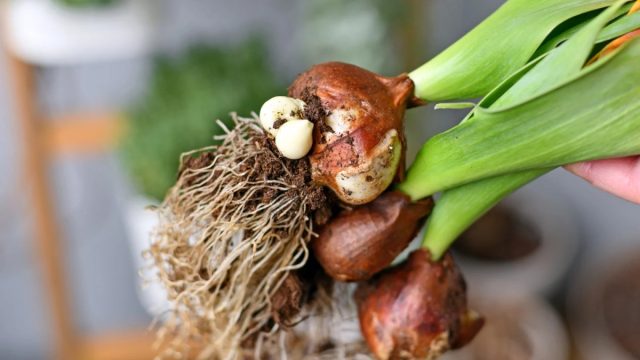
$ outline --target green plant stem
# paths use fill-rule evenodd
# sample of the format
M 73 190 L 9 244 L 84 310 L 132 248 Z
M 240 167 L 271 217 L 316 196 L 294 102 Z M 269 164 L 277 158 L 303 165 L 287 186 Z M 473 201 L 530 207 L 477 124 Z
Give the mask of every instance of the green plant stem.
M 502 199 L 524 185 L 545 174 L 552 169 L 544 169 L 540 170 L 533 170 L 486 179 L 446 191 L 441 196 L 429 219 L 423 241 L 422 246 L 429 249 L 433 258 L 438 259 L 442 256 L 456 239 L 473 223 L 487 211 L 497 204 Z

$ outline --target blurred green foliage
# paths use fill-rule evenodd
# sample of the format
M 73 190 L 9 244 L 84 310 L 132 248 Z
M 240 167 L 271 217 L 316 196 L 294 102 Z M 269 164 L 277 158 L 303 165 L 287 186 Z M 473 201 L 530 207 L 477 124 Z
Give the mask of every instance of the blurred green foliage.
M 247 117 L 253 111 L 258 111 L 262 103 L 272 96 L 285 93 L 285 86 L 280 86 L 269 65 L 267 52 L 263 41 L 251 39 L 240 44 L 229 47 L 213 47 L 199 46 L 193 48 L 181 59 L 158 59 L 148 93 L 140 104 L 129 114 L 129 127 L 122 145 L 124 162 L 138 187 L 147 196 L 160 200 L 174 183 L 181 153 L 213 144 L 213 136 L 222 132 L 215 122 L 218 118 L 229 124 L 231 111 Z
M 78 7 L 106 6 L 119 2 L 121 0 L 56 0 L 60 3 L 67 6 Z

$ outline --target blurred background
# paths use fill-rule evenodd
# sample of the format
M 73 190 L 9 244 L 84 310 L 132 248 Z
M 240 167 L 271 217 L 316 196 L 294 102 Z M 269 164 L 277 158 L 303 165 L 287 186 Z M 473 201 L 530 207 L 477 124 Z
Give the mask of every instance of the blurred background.
M 228 121 L 231 110 L 247 116 L 271 96 L 282 94 L 295 75 L 313 64 L 330 60 L 344 60 L 387 75 L 410 71 L 460 37 L 499 6 L 501 0 L 349 0 L 0 0 L 0 290 L 0 359 L 151 359 L 149 328 L 154 315 L 163 312 L 162 292 L 151 284 L 141 291 L 142 252 L 153 217 L 143 208 L 160 200 L 174 180 L 179 152 L 210 144 L 217 119 Z M 640 207 L 601 192 L 559 169 L 519 191 L 465 234 L 455 249 L 468 280 L 473 304 L 488 316 L 489 326 L 469 349 L 451 354 L 450 359 L 640 359 Z M 407 120 L 410 159 L 429 136 L 453 126 L 465 113 L 427 108 L 410 111 Z

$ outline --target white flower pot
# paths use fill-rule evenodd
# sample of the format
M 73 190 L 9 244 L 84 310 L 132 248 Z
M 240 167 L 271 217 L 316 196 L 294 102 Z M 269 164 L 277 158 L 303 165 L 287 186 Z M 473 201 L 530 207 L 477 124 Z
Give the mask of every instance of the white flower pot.
M 533 228 L 540 237 L 540 245 L 534 252 L 522 258 L 506 261 L 495 261 L 479 260 L 471 257 L 459 255 L 456 258 L 469 284 L 471 293 L 481 296 L 486 295 L 491 296 L 498 294 L 502 297 L 520 297 L 525 294 L 550 295 L 565 275 L 576 253 L 578 242 L 577 227 L 569 207 L 561 200 L 561 196 L 524 188 L 505 199 L 504 204 Z
M 140 270 L 138 293 L 141 302 L 145 309 L 153 316 L 158 316 L 169 309 L 166 292 L 158 280 L 154 271 L 150 266 L 151 262 L 143 257 L 143 252 L 149 248 L 150 242 L 150 235 L 157 223 L 157 215 L 152 211 L 146 208 L 150 205 L 154 204 L 154 201 L 140 196 L 134 196 L 128 202 L 125 214 L 125 220 L 130 243 L 130 247 L 136 268 Z
M 611 255 L 595 258 L 585 263 L 571 282 L 572 286 L 568 298 L 568 313 L 571 327 L 576 339 L 576 347 L 582 360 L 600 360 L 604 359 L 627 360 L 638 359 L 628 351 L 615 339 L 610 330 L 605 317 L 604 305 L 602 299 L 607 281 L 613 275 L 619 273 L 624 267 L 640 263 L 640 253 L 637 246 L 622 247 Z M 629 319 L 636 319 L 640 306 L 640 302 L 629 316 L 636 316 Z M 633 282 L 637 283 L 640 279 L 629 276 L 625 278 L 625 282 Z M 640 334 L 640 327 L 631 335 L 637 338 Z
M 14 54 L 28 62 L 39 65 L 64 65 L 131 58 L 149 53 L 153 46 L 153 34 L 154 14 L 152 7 L 153 2 L 148 0 L 122 0 L 110 6 L 91 8 L 76 8 L 63 6 L 52 0 L 11 0 L 6 8 L 7 36 L 9 48 Z
M 463 360 L 484 359 L 517 360 L 565 360 L 569 358 L 569 349 L 567 336 L 562 324 L 555 311 L 545 302 L 535 297 L 512 298 L 508 300 L 493 298 L 471 300 L 472 308 L 476 309 L 486 317 L 486 323 L 484 327 L 472 342 L 462 349 L 445 354 L 441 360 Z

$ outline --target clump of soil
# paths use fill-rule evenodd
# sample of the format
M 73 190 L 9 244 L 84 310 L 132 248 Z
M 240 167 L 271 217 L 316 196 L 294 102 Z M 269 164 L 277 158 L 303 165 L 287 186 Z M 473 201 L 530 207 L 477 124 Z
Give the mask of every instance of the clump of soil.
M 311 166 L 307 157 L 297 160 L 291 160 L 281 155 L 277 149 L 273 140 L 264 134 L 263 134 L 254 139 L 258 148 L 264 150 L 255 159 L 254 164 L 259 170 L 250 181 L 256 181 L 260 177 L 270 179 L 281 179 L 285 182 L 295 186 L 288 190 L 286 196 L 295 201 L 300 202 L 300 199 L 308 198 L 309 213 L 324 212 L 331 213 L 333 205 L 338 201 L 325 187 L 314 184 L 311 177 Z M 271 201 L 272 193 L 263 194 L 262 203 L 267 203 Z M 317 225 L 324 225 L 324 221 L 329 220 L 324 218 L 320 223 L 316 222 Z M 245 166 L 252 166 L 248 162 Z
M 273 127 L 275 129 L 279 129 L 283 124 L 287 122 L 287 120 L 285 119 L 279 118 L 274 122 Z
M 252 140 L 259 153 L 245 161 L 240 167 L 240 171 L 248 174 L 245 180 L 253 182 L 264 180 L 277 179 L 294 186 L 286 191 L 286 196 L 299 205 L 302 198 L 308 198 L 308 211 L 312 213 L 319 210 L 324 211 L 330 211 L 332 203 L 336 201 L 324 187 L 314 184 L 311 178 L 311 169 L 308 158 L 303 158 L 299 160 L 292 160 L 280 155 L 273 140 L 264 133 L 259 133 L 254 135 Z M 187 169 L 192 170 L 202 169 L 212 164 L 216 152 L 208 151 L 184 159 L 180 172 L 181 176 Z M 256 208 L 261 204 L 269 204 L 277 193 L 278 189 L 257 189 L 253 196 L 249 198 L 249 208 Z M 192 185 L 197 179 L 197 175 L 202 178 L 203 174 L 192 174 L 186 177 L 186 185 Z M 253 191 L 253 189 L 248 189 L 234 194 L 235 198 L 240 198 L 249 190 Z
M 312 182 L 309 159 L 291 160 L 282 157 L 255 118 L 249 119 L 234 117 L 235 128 L 219 138 L 221 145 L 198 150 L 183 155 L 177 183 L 170 191 L 162 205 L 158 207 L 159 223 L 152 236 L 152 244 L 147 254 L 153 259 L 160 280 L 164 284 L 173 307 L 160 332 L 161 341 L 171 341 L 175 348 L 194 342 L 203 344 L 202 358 L 235 358 L 257 343 L 258 337 L 276 334 L 278 329 L 290 326 L 308 315 L 302 309 L 315 302 L 314 309 L 318 309 L 315 293 L 319 293 L 318 267 L 305 266 L 310 256 L 307 245 L 315 234 L 314 228 L 327 222 L 331 217 L 336 200 L 328 191 Z
M 620 345 L 634 357 L 640 359 L 640 339 L 637 335 L 640 328 L 640 263 L 636 258 L 635 262 L 626 264 L 619 270 L 613 273 L 605 285 L 602 295 L 602 301 L 605 318 L 605 322 L 609 331 Z
M 334 132 L 332 128 L 326 124 L 325 119 L 330 115 L 323 105 L 321 99 L 316 94 L 316 89 L 307 87 L 302 91 L 301 100 L 305 102 L 305 118 L 313 123 L 315 131 L 319 134 L 330 133 Z M 326 143 L 324 136 L 316 136 L 315 138 L 324 143 Z
M 464 255 L 486 261 L 510 261 L 524 258 L 537 250 L 541 243 L 541 237 L 534 227 L 505 206 L 497 206 L 482 217 L 465 232 L 460 237 L 454 245 L 454 249 Z

